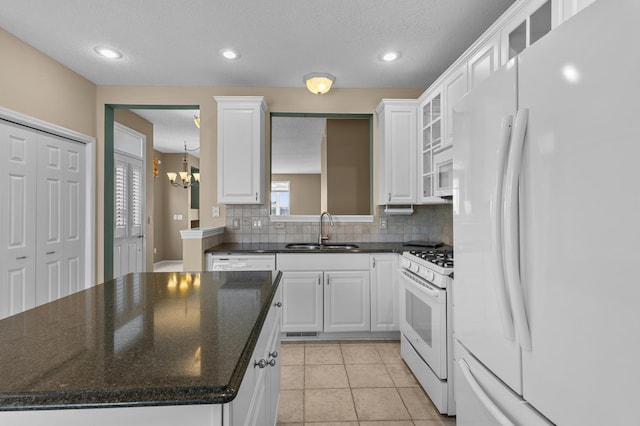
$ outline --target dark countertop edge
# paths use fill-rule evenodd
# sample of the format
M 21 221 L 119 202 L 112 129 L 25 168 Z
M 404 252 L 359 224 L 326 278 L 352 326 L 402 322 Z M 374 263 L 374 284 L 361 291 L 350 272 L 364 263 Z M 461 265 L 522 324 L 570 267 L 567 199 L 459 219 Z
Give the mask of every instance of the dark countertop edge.
M 417 248 L 414 246 L 406 246 L 401 242 L 376 242 L 371 243 L 352 243 L 360 247 L 353 249 L 291 249 L 285 247 L 287 243 L 223 243 L 206 250 L 205 253 L 246 253 L 250 254 L 265 253 L 269 254 L 284 253 L 396 253 L 400 254 L 405 251 Z
M 71 409 L 102 408 L 147 407 L 174 405 L 190 405 L 223 404 L 232 402 L 237 395 L 270 308 L 280 283 L 282 274 L 279 270 L 271 287 L 271 293 L 263 305 L 234 370 L 231 375 L 229 384 L 221 386 L 192 386 L 180 387 L 123 389 L 64 391 L 12 392 L 0 393 L 0 411 L 25 411 Z M 31 404 L 25 401 L 32 398 Z M 46 402 L 53 399 L 50 403 Z

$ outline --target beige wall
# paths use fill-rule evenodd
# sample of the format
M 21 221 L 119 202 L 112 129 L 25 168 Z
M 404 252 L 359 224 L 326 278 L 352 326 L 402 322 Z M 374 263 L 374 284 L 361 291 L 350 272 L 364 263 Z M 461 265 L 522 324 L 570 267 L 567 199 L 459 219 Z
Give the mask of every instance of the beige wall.
M 158 193 L 162 193 L 161 202 L 158 206 L 158 210 L 162 211 L 161 220 L 156 219 L 157 225 L 155 229 L 155 233 L 162 236 L 162 257 L 157 260 L 182 260 L 183 256 L 182 249 L 182 239 L 179 232 L 189 228 L 188 218 L 190 203 L 190 190 L 179 187 L 172 186 L 166 176 L 168 171 L 178 172 L 182 170 L 184 154 L 176 154 L 164 153 L 162 156 L 162 162 L 159 166 L 159 176 L 157 179 L 157 187 Z M 198 167 L 198 158 L 188 155 L 188 164 Z M 175 220 L 173 215 L 182 215 L 182 219 Z
M 153 259 L 154 263 L 166 259 L 164 251 L 165 245 L 165 232 L 163 232 L 168 213 L 165 207 L 167 203 L 165 198 L 167 194 L 165 187 L 164 181 L 167 180 L 165 172 L 163 172 L 163 166 L 165 165 L 164 154 L 158 151 L 154 150 L 152 155 L 161 162 L 158 166 L 158 177 L 153 179 L 154 203 L 153 229 L 154 231 L 154 246 L 156 250 Z
M 61 126 L 92 137 L 96 137 L 96 85 L 23 42 L 4 30 L 0 27 L 0 106 Z
M 271 180 L 278 181 L 290 181 L 290 201 L 291 215 L 316 215 L 321 213 L 321 174 L 273 174 Z
M 327 209 L 331 214 L 340 215 L 350 215 L 354 214 L 365 215 L 371 215 L 370 149 L 370 124 L 368 120 L 348 119 L 327 119 Z

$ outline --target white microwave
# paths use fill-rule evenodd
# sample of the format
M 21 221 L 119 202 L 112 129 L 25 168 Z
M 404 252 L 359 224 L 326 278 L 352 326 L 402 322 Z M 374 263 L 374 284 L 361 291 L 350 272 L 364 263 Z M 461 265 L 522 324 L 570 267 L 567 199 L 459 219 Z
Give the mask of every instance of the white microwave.
M 439 151 L 434 154 L 433 162 L 434 168 L 434 195 L 439 196 L 452 196 L 453 176 L 453 148 L 450 146 L 445 149 Z

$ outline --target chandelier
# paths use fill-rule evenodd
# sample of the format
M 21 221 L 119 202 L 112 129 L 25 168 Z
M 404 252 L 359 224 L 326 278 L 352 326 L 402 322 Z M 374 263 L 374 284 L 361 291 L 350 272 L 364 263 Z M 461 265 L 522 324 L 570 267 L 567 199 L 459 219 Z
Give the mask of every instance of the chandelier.
M 187 157 L 187 146 L 185 141 L 184 150 L 184 156 L 182 164 L 182 171 L 178 172 L 167 172 L 168 179 L 173 186 L 177 187 L 181 187 L 185 189 L 190 187 L 195 184 L 200 182 L 200 173 L 193 173 L 193 176 L 189 173 Z M 180 181 L 177 180 L 178 175 L 180 177 Z M 198 148 L 190 150 L 194 151 Z

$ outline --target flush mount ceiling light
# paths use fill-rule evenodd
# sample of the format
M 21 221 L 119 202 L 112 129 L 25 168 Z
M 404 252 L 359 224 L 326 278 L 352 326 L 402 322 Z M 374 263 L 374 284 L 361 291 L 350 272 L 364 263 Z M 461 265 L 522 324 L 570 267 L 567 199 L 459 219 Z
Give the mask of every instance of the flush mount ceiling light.
M 399 53 L 394 51 L 390 51 L 385 53 L 381 56 L 381 59 L 386 62 L 392 62 L 398 59 L 400 55 L 399 54 Z
M 328 73 L 311 73 L 304 76 L 303 79 L 306 85 L 307 89 L 311 92 L 315 94 L 325 94 L 331 89 L 332 85 L 335 80 L 335 76 Z
M 101 56 L 110 59 L 119 59 L 123 57 L 122 53 L 110 48 L 101 46 L 97 46 L 99 47 L 94 48 L 94 51 Z
M 231 60 L 239 58 L 239 53 L 233 49 L 225 48 L 226 49 L 221 49 L 219 53 L 225 58 Z

